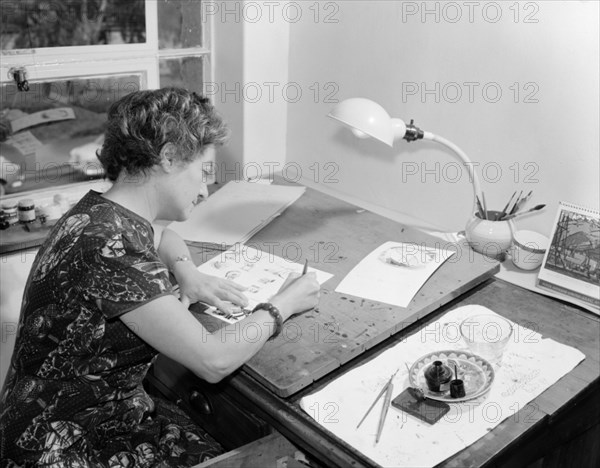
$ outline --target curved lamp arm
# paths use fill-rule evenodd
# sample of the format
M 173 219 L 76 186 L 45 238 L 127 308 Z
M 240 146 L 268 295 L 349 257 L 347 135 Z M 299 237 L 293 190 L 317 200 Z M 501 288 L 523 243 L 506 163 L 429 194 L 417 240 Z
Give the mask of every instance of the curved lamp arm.
M 372 137 L 392 147 L 395 141 L 399 139 L 404 139 L 409 142 L 421 139 L 434 141 L 453 151 L 467 167 L 474 194 L 473 207 L 477 207 L 477 198 L 481 199 L 481 192 L 480 183 L 473 163 L 464 152 L 458 146 L 446 139 L 432 133 L 424 131 L 414 125 L 412 120 L 408 125 L 401 119 L 393 118 L 378 104 L 368 99 L 362 98 L 350 98 L 337 104 L 327 116 L 334 119 L 351 128 L 354 135 L 361 138 Z
M 463 151 L 455 144 L 444 138 L 429 132 L 424 132 L 424 139 L 434 141 L 446 147 L 455 153 L 462 161 L 467 168 L 473 189 L 474 197 L 481 199 L 481 188 L 479 179 L 473 163 L 469 158 L 464 151 Z M 477 203 L 475 199 L 473 203 Z

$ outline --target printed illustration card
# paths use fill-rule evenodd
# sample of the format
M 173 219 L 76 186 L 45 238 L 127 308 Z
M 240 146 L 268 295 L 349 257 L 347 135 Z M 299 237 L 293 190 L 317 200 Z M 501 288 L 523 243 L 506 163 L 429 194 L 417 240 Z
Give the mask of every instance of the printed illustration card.
M 255 306 L 262 302 L 268 302 L 271 297 L 277 293 L 290 273 L 301 273 L 304 265 L 277 256 L 271 253 L 262 251 L 243 244 L 236 244 L 232 248 L 217 255 L 197 268 L 200 272 L 231 280 L 245 287 L 244 293 L 249 301 L 248 309 L 241 309 L 233 313 L 226 313 L 211 306 L 204 312 L 228 323 L 234 323 L 246 317 Z M 316 272 L 318 282 L 322 284 L 334 275 L 308 266 L 308 272 Z
M 568 203 L 560 202 L 551 237 L 551 243 L 545 255 L 538 277 L 538 285 L 576 298 L 591 304 L 596 308 L 600 307 L 600 214 L 598 210 L 588 209 Z

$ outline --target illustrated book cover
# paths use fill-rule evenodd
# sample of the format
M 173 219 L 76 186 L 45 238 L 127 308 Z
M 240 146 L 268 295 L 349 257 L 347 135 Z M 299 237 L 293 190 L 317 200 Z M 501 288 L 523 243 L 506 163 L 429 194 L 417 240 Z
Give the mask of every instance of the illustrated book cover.
M 560 202 L 551 235 L 551 241 L 544 258 L 537 280 L 538 286 L 568 295 L 591 304 L 595 307 L 600 307 L 600 215 L 598 210 L 589 209 L 569 203 Z

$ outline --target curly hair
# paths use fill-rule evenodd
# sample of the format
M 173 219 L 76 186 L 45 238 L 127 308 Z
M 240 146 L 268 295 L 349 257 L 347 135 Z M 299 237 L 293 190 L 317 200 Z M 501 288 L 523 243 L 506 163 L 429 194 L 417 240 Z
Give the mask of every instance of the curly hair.
M 115 181 L 124 169 L 128 175 L 145 174 L 160 162 L 160 153 L 165 144 L 172 143 L 178 150 L 178 158 L 183 162 L 190 162 L 209 145 L 223 145 L 228 138 L 228 129 L 207 98 L 180 88 L 162 88 L 164 89 L 139 91 L 131 93 L 112 104 L 108 112 L 108 119 L 104 143 L 98 154 L 98 158 L 105 169 L 107 178 Z

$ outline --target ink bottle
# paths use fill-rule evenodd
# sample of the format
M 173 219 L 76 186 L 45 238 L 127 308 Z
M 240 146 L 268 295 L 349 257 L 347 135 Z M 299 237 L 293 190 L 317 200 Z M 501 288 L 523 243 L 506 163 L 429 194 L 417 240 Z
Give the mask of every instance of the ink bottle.
M 451 369 L 440 361 L 435 361 L 425 370 L 424 375 L 428 388 L 433 392 L 441 392 L 447 390 L 447 385 L 452 378 L 452 373 Z
M 450 381 L 450 394 L 452 398 L 460 398 L 465 397 L 466 394 L 463 380 L 459 379 L 455 379 Z

